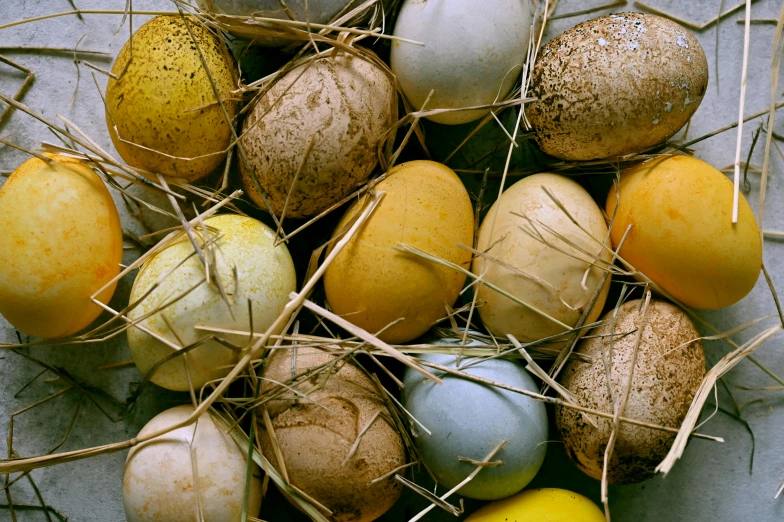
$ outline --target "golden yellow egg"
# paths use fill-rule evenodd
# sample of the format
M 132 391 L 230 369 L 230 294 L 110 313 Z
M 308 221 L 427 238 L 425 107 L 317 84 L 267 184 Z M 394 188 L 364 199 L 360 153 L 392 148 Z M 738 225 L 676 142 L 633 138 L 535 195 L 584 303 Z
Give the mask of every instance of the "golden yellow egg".
M 130 41 L 121 50 L 111 71 L 120 79 L 109 78 L 106 91 L 106 119 L 111 138 L 121 157 L 131 166 L 153 172 L 194 180 L 204 177 L 221 164 L 232 137 L 231 130 L 218 103 L 208 75 L 202 63 L 202 54 L 230 118 L 234 118 L 236 107 L 231 91 L 236 88 L 236 77 L 233 60 L 222 40 L 190 18 L 188 24 L 195 38 L 196 46 L 182 18 L 178 16 L 158 16 L 141 26 Z
M 434 322 L 444 317 L 457 298 L 466 276 L 456 271 L 414 255 L 396 250 L 396 244 L 405 243 L 436 257 L 469 268 L 471 253 L 457 245 L 472 245 L 474 217 L 468 193 L 455 173 L 444 165 L 430 161 L 412 161 L 393 168 L 386 179 L 376 185 L 376 190 L 387 193 L 372 216 L 352 238 L 326 271 L 324 281 L 328 301 L 333 311 L 373 334 L 399 319 L 404 319 L 383 332 L 381 339 L 390 342 L 406 342 L 424 333 Z M 335 235 L 339 234 L 362 209 L 367 198 L 363 197 L 348 210 L 336 228 Z
M 552 488 L 537 489 L 527 490 L 508 498 L 488 504 L 467 518 L 465 522 L 605 522 L 605 515 L 592 501 L 585 497 L 567 490 Z
M 89 325 L 101 312 L 101 308 L 90 301 L 91 296 L 103 287 L 119 273 L 123 250 L 122 229 L 114 202 L 102 180 L 87 166 L 75 160 L 60 156 L 51 156 L 51 164 L 35 157 L 26 161 L 15 170 L 0 189 L 0 312 L 15 328 L 29 335 L 45 338 L 54 338 L 74 334 Z M 116 287 L 112 284 L 96 297 L 100 302 L 108 303 Z
M 732 224 L 733 184 L 725 175 L 705 162 L 689 156 L 677 155 L 640 164 L 622 173 L 619 192 L 620 200 L 611 234 L 613 245 L 617 247 L 628 226 L 631 230 L 620 251 L 620 256 L 686 306 L 702 309 L 717 309 L 734 304 L 750 292 L 758 279 L 762 260 L 762 240 L 752 211 L 744 196 L 740 194 L 738 223 Z M 608 194 L 605 210 L 612 217 L 616 206 L 616 192 L 613 187 Z

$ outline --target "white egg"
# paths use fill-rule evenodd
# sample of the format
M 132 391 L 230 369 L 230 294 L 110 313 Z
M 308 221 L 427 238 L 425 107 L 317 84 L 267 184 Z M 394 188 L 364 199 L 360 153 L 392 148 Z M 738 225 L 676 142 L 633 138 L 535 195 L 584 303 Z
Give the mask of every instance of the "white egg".
M 432 89 L 434 93 L 426 109 L 467 107 L 503 101 L 521 73 L 528 45 L 531 21 L 530 0 L 495 0 L 489 3 L 472 0 L 405 0 L 400 10 L 393 34 L 398 37 L 424 42 L 424 46 L 394 40 L 392 44 L 390 63 L 408 100 L 416 110 L 420 109 Z M 466 123 L 488 114 L 487 109 L 442 113 L 429 118 L 435 122 L 447 124 Z
M 214 252 L 213 262 L 230 303 L 225 300 L 216 284 L 205 281 L 205 269 L 188 238 L 184 236 L 176 243 L 158 253 L 142 267 L 134 283 L 130 300 L 131 304 L 142 301 L 127 314 L 130 320 L 137 321 L 140 327 L 128 330 L 128 340 L 133 358 L 140 371 L 145 375 L 160 361 L 178 351 L 172 346 L 185 347 L 209 336 L 212 332 L 195 329 L 198 325 L 231 330 L 250 331 L 249 300 L 252 306 L 252 328 L 257 332 L 266 330 L 283 310 L 290 293 L 296 290 L 296 278 L 293 262 L 284 244 L 273 248 L 275 234 L 269 227 L 251 218 L 237 215 L 221 215 L 206 220 L 205 225 L 213 231 L 213 237 L 220 236 L 213 249 L 204 248 L 205 253 Z M 213 339 L 157 367 L 151 381 L 170 390 L 185 391 L 189 389 L 188 373 L 196 390 L 209 381 L 224 377 L 239 358 L 239 353 Z M 238 348 L 248 346 L 248 335 L 219 334 Z M 170 344 L 166 344 L 149 333 L 165 338 Z
M 241 519 L 244 500 L 247 468 L 247 455 L 219 425 L 206 413 L 195 424 L 174 430 L 131 449 L 127 458 L 123 479 L 123 504 L 127 522 L 191 522 L 198 519 L 207 522 L 234 522 Z M 194 412 L 193 407 L 186 405 L 172 408 L 157 415 L 139 432 L 140 437 L 186 420 Z M 258 466 L 254 465 L 250 468 L 251 476 L 247 513 L 251 516 L 258 515 L 261 503 L 261 485 Z M 202 510 L 201 519 L 197 511 L 199 504 Z

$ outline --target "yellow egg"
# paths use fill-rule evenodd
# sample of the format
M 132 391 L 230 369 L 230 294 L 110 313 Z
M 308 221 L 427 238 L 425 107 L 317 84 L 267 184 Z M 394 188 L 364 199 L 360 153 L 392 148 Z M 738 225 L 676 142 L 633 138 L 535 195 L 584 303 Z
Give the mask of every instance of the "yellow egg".
M 393 248 L 399 243 L 405 243 L 437 257 L 468 268 L 472 254 L 457 244 L 472 245 L 473 211 L 468 193 L 455 173 L 443 165 L 430 161 L 413 161 L 393 167 L 386 179 L 376 185 L 376 191 L 384 191 L 386 195 L 367 222 L 352 238 L 326 271 L 324 281 L 328 301 L 333 311 L 373 334 L 400 318 L 404 319 L 387 330 L 379 337 L 387 342 L 406 342 L 426 332 L 431 324 L 446 315 L 446 308 L 455 302 L 466 278 L 462 273 Z M 336 228 L 335 235 L 339 234 L 363 208 L 364 196 L 348 210 Z
M 147 374 L 167 357 L 174 356 L 180 348 L 204 341 L 186 354 L 188 366 L 186 370 L 186 357 L 178 356 L 158 366 L 151 379 L 157 385 L 174 391 L 188 391 L 189 377 L 194 388 L 199 390 L 206 382 L 226 376 L 242 354 L 209 337 L 214 333 L 194 328 L 200 326 L 247 332 L 264 332 L 275 320 L 288 302 L 290 293 L 296 290 L 296 277 L 293 262 L 285 245 L 274 246 L 275 234 L 269 227 L 252 218 L 236 215 L 219 215 L 205 220 L 205 225 L 219 236 L 212 251 L 214 258 L 212 262 L 228 298 L 224 299 L 216 283 L 206 283 L 204 265 L 194 253 L 194 247 L 186 236 L 159 252 L 142 266 L 132 288 L 130 302 L 135 307 L 127 314 L 139 327 L 128 330 L 128 342 L 134 361 L 142 374 Z M 218 333 L 220 337 L 240 349 L 249 345 L 249 335 Z M 207 241 L 200 229 L 196 229 L 203 245 Z M 204 246 L 205 255 L 209 255 L 210 249 Z
M 16 328 L 29 335 L 46 338 L 62 337 L 76 333 L 90 324 L 101 312 L 101 308 L 90 301 L 90 297 L 119 273 L 123 250 L 122 229 L 112 197 L 101 179 L 87 166 L 75 160 L 60 156 L 51 156 L 51 163 L 35 158 L 26 161 L 15 170 L 0 189 L 0 304 L 0 313 Z M 116 287 L 112 284 L 96 297 L 100 302 L 108 303 Z
M 620 201 L 611 234 L 613 244 L 616 248 L 628 226 L 633 225 L 620 253 L 624 259 L 686 306 L 702 309 L 717 309 L 734 304 L 750 292 L 758 279 L 762 260 L 762 242 L 753 212 L 744 197 L 740 195 L 738 223 L 732 225 L 733 184 L 724 174 L 701 160 L 683 154 L 655 160 L 635 166 L 622 173 L 619 192 Z M 608 194 L 606 209 L 608 216 L 612 216 L 616 206 L 616 192 L 613 187 Z
M 541 173 L 524 178 L 508 188 L 492 206 L 480 227 L 477 248 L 487 255 L 475 257 L 472 267 L 473 273 L 529 305 L 530 309 L 491 288 L 481 288 L 478 298 L 486 303 L 477 310 L 489 331 L 501 337 L 511 334 L 521 341 L 530 342 L 556 335 L 575 325 L 601 282 L 603 274 L 600 263 L 608 263 L 612 255 L 603 245 L 607 237 L 608 229 L 600 209 L 585 189 L 568 177 L 547 173 Z M 600 314 L 609 290 L 610 280 L 608 276 L 587 318 L 586 324 L 593 322 Z M 569 213 L 564 212 L 547 193 L 546 188 Z M 590 266 L 598 258 L 595 267 Z
M 111 138 L 121 157 L 131 166 L 153 172 L 194 180 L 204 177 L 217 167 L 226 157 L 226 150 L 232 138 L 231 129 L 225 119 L 200 56 L 201 51 L 230 118 L 234 118 L 236 107 L 230 91 L 237 87 L 233 61 L 223 41 L 191 18 L 188 22 L 198 46 L 194 45 L 184 21 L 178 16 L 159 16 L 147 22 L 133 35 L 132 60 L 130 40 L 121 50 L 111 70 L 120 80 L 109 79 L 106 92 L 106 119 Z
M 465 522 L 605 522 L 605 517 L 602 511 L 589 499 L 581 495 L 566 490 L 553 488 L 543 488 L 524 491 L 511 497 L 486 505 L 467 518 Z

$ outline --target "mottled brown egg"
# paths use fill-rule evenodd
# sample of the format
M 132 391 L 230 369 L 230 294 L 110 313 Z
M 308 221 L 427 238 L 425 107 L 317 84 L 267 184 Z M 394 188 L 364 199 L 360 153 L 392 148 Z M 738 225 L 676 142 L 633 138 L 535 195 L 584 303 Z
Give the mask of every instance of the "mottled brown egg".
M 274 394 L 275 382 L 290 385 L 293 377 L 335 361 L 331 370 L 317 372 L 295 387 L 302 394 L 307 394 L 307 399 L 290 391 L 267 404 L 277 442 L 291 483 L 331 510 L 334 514 L 328 519 L 335 522 L 370 522 L 379 517 L 396 502 L 402 487 L 391 477 L 375 483 L 370 482 L 405 464 L 406 452 L 402 439 L 391 423 L 390 414 L 370 378 L 348 360 L 336 361 L 336 356 L 315 348 L 280 348 L 269 357 L 263 375 L 262 394 Z M 258 426 L 263 454 L 280 470 L 270 433 L 260 420 Z M 360 440 L 354 454 L 348 458 L 356 440 Z
M 672 21 L 655 15 L 639 13 L 620 13 L 593 19 L 578 25 L 555 38 L 540 50 L 533 74 L 530 95 L 539 99 L 526 107 L 526 115 L 536 133 L 536 141 L 544 153 L 566 160 L 586 160 L 606 158 L 643 151 L 665 141 L 686 123 L 698 108 L 707 88 L 709 74 L 705 53 L 697 39 L 683 27 Z
M 623 417 L 678 429 L 684 418 L 705 373 L 705 358 L 698 332 L 686 314 L 674 305 L 664 301 L 652 300 L 638 350 L 631 388 Z M 604 316 L 605 323 L 591 332 L 589 338 L 582 341 L 577 352 L 593 357 L 593 363 L 569 362 L 559 379 L 560 383 L 574 394 L 582 406 L 614 413 L 609 387 L 618 402 L 625 392 L 637 336 L 637 330 L 641 325 L 641 299 L 624 303 L 619 309 L 614 324 L 612 346 L 609 335 L 613 311 Z M 656 467 L 667 454 L 675 437 L 673 433 L 622 423 L 608 470 L 608 482 L 613 483 L 635 483 L 653 477 Z M 582 471 L 599 481 L 602 476 L 604 452 L 612 431 L 612 420 L 592 416 L 599 429 L 589 424 L 580 412 L 563 407 L 555 407 L 556 424 L 564 443 L 566 452 Z M 609 383 L 603 360 L 611 352 L 612 359 Z
M 219 105 L 209 76 L 202 62 L 203 57 L 230 118 L 234 117 L 237 103 L 231 93 L 237 86 L 234 62 L 222 39 L 203 27 L 194 18 L 187 22 L 193 34 L 193 39 L 184 20 L 178 16 L 159 16 L 142 25 L 134 34 L 131 41 L 127 42 L 118 55 L 112 69 L 115 76 L 108 81 L 105 98 L 107 126 L 113 143 L 122 158 L 131 166 L 152 172 L 193 180 L 203 178 L 222 163 L 233 134 Z
M 366 59 L 341 53 L 337 56 L 325 57 L 291 70 L 260 98 L 244 123 L 242 143 L 249 163 L 240 162 L 243 185 L 250 198 L 260 207 L 266 209 L 261 193 L 265 194 L 273 211 L 279 216 L 285 207 L 287 217 L 306 217 L 315 215 L 341 200 L 365 182 L 377 164 L 377 147 L 394 120 L 396 100 L 393 84 L 382 68 Z

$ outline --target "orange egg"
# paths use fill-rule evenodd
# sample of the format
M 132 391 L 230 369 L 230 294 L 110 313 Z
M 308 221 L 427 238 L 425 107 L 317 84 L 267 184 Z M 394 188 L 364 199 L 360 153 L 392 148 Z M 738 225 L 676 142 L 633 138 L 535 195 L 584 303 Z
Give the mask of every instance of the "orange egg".
M 733 184 L 725 175 L 705 162 L 689 156 L 678 155 L 654 160 L 633 167 L 622 173 L 619 190 L 620 202 L 611 232 L 612 241 L 616 249 L 629 224 L 631 229 L 620 251 L 620 256 L 686 306 L 702 309 L 717 309 L 734 304 L 750 292 L 758 279 L 762 260 L 762 240 L 752 211 L 744 196 L 740 194 L 738 223 L 732 224 Z M 611 217 L 616 209 L 616 190 L 611 189 L 606 202 L 606 213 Z
M 15 170 L 0 189 L 0 313 L 18 330 L 35 337 L 54 338 L 74 334 L 89 325 L 101 312 L 101 308 L 90 301 L 90 297 L 103 287 L 119 273 L 123 250 L 122 230 L 118 214 L 110 193 L 99 176 L 83 163 L 63 156 L 50 156 L 53 160 L 50 164 L 36 157 L 26 161 Z M 96 297 L 100 301 L 107 304 L 116 288 L 113 283 Z

